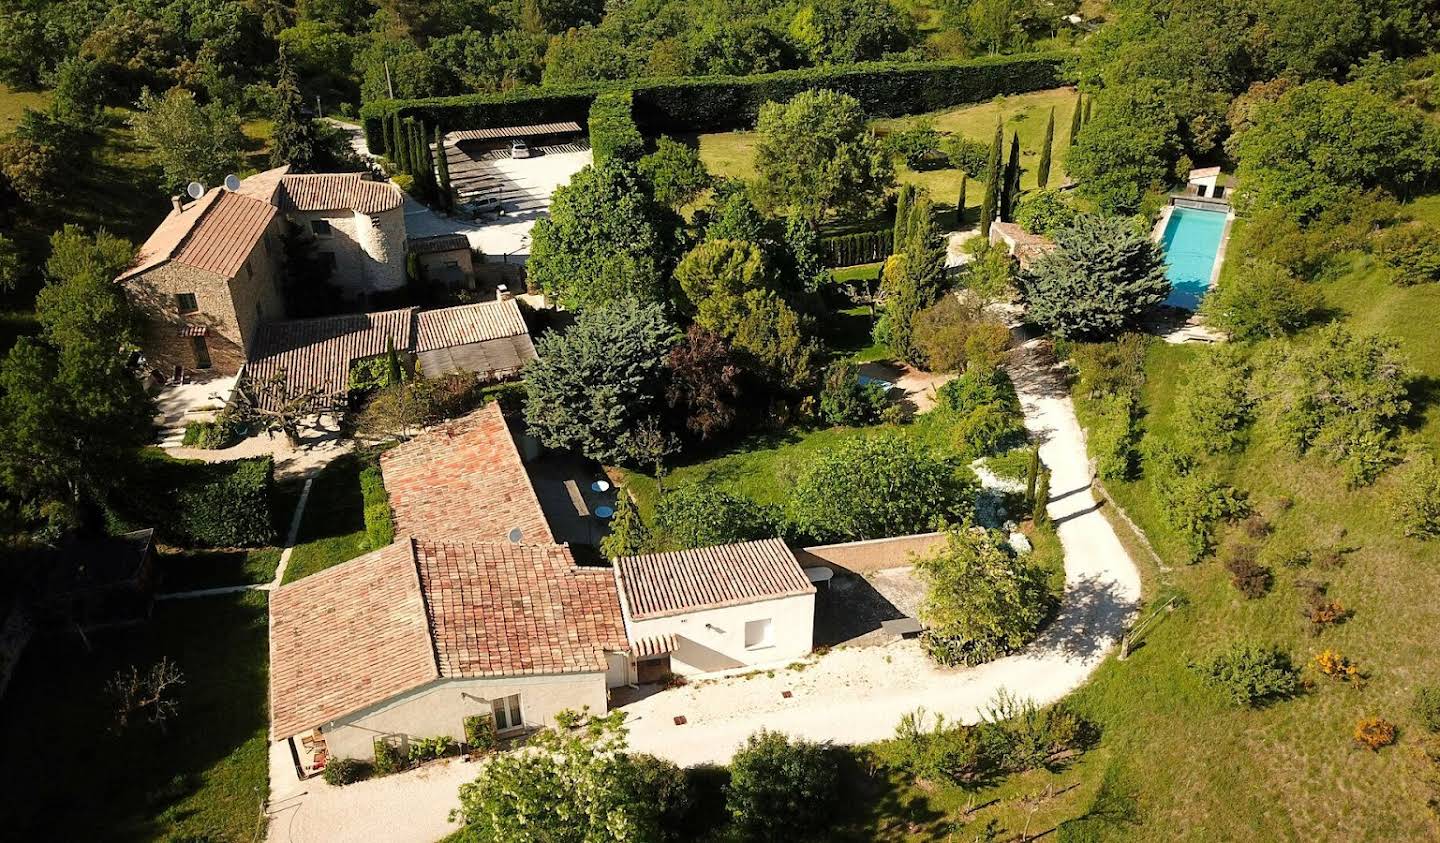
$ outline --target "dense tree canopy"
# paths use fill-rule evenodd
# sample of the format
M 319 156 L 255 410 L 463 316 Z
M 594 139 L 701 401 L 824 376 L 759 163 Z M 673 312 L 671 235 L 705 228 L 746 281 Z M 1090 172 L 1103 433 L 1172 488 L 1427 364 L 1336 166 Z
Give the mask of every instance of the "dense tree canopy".
M 774 209 L 786 209 L 815 220 L 832 211 L 871 208 L 895 180 L 892 160 L 874 136 L 859 102 L 851 96 L 825 90 L 800 93 L 786 103 L 766 103 L 761 109 L 757 129 L 755 196 L 762 205 Z
M 1083 215 L 1070 227 L 1056 234 L 1056 249 L 1034 261 L 1019 277 L 1029 318 L 1059 336 L 1070 338 L 1094 338 L 1112 336 L 1135 324 L 1146 311 L 1164 302 L 1170 291 L 1160 251 L 1145 235 L 1137 231 L 1129 219 Z

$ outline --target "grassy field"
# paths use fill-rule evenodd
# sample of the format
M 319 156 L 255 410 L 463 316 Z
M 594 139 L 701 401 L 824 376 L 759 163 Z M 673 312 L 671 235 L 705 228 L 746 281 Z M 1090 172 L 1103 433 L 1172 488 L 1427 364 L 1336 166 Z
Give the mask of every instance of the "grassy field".
M 365 464 L 358 455 L 348 454 L 334 460 L 315 477 L 283 582 L 288 583 L 354 558 L 371 550 L 366 535 L 359 475 Z
M 50 97 L 47 91 L 20 91 L 14 90 L 4 84 L 0 84 L 0 135 L 8 134 L 18 123 L 24 109 L 43 110 L 48 106 Z
M 987 103 L 958 107 L 928 114 L 877 120 L 873 124 L 877 131 L 888 133 L 926 122 L 942 133 L 962 135 L 988 144 L 992 140 L 997 120 L 1003 120 L 1008 153 L 1009 136 L 1018 130 L 1021 142 L 1022 161 L 1026 169 L 1022 177 L 1022 189 L 1029 190 L 1036 187 L 1036 167 L 1050 109 L 1054 107 L 1056 118 L 1055 142 L 1049 185 L 1053 187 L 1065 180 L 1064 162 L 1068 153 L 1068 131 L 1077 95 L 1072 88 L 1063 88 L 995 99 Z M 751 130 L 700 135 L 698 141 L 701 158 L 713 175 L 753 180 L 756 136 Z M 961 172 L 955 168 L 917 172 L 897 161 L 898 181 L 924 187 L 939 205 L 953 205 L 958 196 Z M 971 178 L 967 193 L 968 218 L 973 222 L 977 218 L 982 194 L 980 181 Z
M 1184 593 L 1188 604 L 1163 620 L 1129 661 L 1109 661 L 1075 699 L 1078 706 L 1103 723 L 1118 776 L 1132 785 L 1134 823 L 1110 822 L 1104 840 L 1434 840 L 1440 831 L 1418 774 L 1417 743 L 1423 734 L 1410 709 L 1416 686 L 1440 676 L 1435 630 L 1440 624 L 1440 547 L 1400 537 L 1384 500 L 1395 479 L 1393 472 L 1371 488 L 1348 490 L 1339 471 L 1315 458 L 1295 459 L 1262 424 L 1244 450 L 1221 467 L 1270 521 L 1278 539 L 1295 538 L 1320 549 L 1343 550 L 1343 564 L 1332 569 L 1277 569 L 1274 589 L 1262 599 L 1244 599 L 1215 560 L 1185 566 L 1176 535 L 1165 524 L 1147 480 L 1109 484 L 1114 496 L 1145 531 L 1171 570 L 1147 572 L 1152 583 Z M 1424 403 L 1410 433 L 1434 448 L 1440 424 L 1432 383 L 1440 373 L 1440 291 L 1431 287 L 1395 288 L 1367 257 L 1351 256 L 1332 279 L 1318 283 L 1337 316 L 1357 331 L 1383 333 L 1400 339 L 1413 367 L 1428 377 L 1418 394 Z M 1322 679 L 1300 698 L 1258 710 L 1236 710 L 1203 685 L 1188 665 L 1237 640 L 1279 645 L 1315 678 L 1310 662 L 1319 650 L 1332 647 L 1357 662 L 1370 679 L 1362 689 Z M 1156 343 L 1147 357 L 1146 426 L 1153 436 L 1170 435 L 1175 397 L 1184 387 L 1182 371 L 1201 351 Z M 1295 583 L 1303 578 L 1329 582 L 1328 594 L 1353 613 L 1346 622 L 1313 638 L 1306 628 Z M 1356 720 L 1379 715 L 1399 725 L 1400 745 L 1373 753 L 1354 747 L 1350 736 Z M 1431 219 L 1439 206 L 1431 199 L 1414 210 Z
M 266 733 L 267 642 L 266 595 L 255 594 L 158 603 L 151 623 L 134 629 L 100 632 L 92 636 L 94 651 L 87 651 L 75 640 L 33 642 L 0 706 L 0 732 L 5 758 L 5 798 L 0 800 L 0 819 L 7 838 L 35 840 L 178 840 L 253 841 L 263 832 L 261 806 L 268 793 Z M 123 731 L 115 731 L 112 702 L 103 688 L 117 670 L 134 664 L 143 671 L 162 657 L 172 659 L 183 675 L 176 714 L 163 733 L 147 723 L 133 723 Z

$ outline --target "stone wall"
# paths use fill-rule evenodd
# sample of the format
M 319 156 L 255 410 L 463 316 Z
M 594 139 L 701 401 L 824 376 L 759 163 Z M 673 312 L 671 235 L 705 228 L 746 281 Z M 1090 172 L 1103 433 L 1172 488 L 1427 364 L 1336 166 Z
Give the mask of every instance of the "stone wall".
M 914 557 L 926 555 L 946 543 L 946 536 L 942 531 L 889 538 L 809 547 L 795 550 L 795 555 L 802 568 L 821 566 L 836 567 L 860 573 L 912 565 Z
M 406 283 L 405 260 L 405 227 L 403 209 L 398 208 L 378 214 L 373 217 L 347 210 L 293 212 L 290 216 L 308 237 L 313 238 L 317 254 L 330 253 L 335 256 L 335 267 L 330 280 L 348 299 L 362 299 L 370 293 L 399 289 Z M 310 223 L 321 219 L 330 225 L 330 234 L 315 235 Z

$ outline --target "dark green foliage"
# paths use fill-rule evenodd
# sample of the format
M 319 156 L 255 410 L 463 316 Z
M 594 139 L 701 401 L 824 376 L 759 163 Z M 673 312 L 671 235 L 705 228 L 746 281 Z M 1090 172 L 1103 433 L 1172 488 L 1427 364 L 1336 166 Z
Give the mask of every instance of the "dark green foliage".
M 660 137 L 655 151 L 640 160 L 639 170 L 651 185 L 656 201 L 677 210 L 695 200 L 711 183 L 711 179 L 695 147 L 666 137 Z
M 588 128 L 595 163 L 599 165 L 613 159 L 636 163 L 644 154 L 644 139 L 636 125 L 632 112 L 632 98 L 629 91 L 611 91 L 596 96 L 589 109 Z
M 941 141 L 939 133 L 927 121 L 893 133 L 884 138 L 886 147 L 899 155 L 911 169 L 919 171 L 936 168 L 944 163 L 945 159 L 941 152 Z
M 1065 197 L 1062 192 L 1041 190 L 1027 195 L 1022 200 L 1015 214 L 1015 219 L 1026 231 L 1048 237 L 1053 237 L 1059 232 L 1071 227 L 1080 213 Z
M 1179 119 L 1174 110 L 1173 91 L 1161 83 L 1148 80 L 1103 92 L 1104 106 L 1093 122 L 1087 121 L 1067 159 L 1066 170 L 1077 183 L 1079 194 L 1096 202 L 1102 212 L 1128 214 L 1137 211 L 1147 191 L 1161 187 L 1171 177 L 1173 164 L 1179 153 Z
M 838 767 L 827 746 L 798 739 L 792 741 L 780 732 L 762 731 L 749 737 L 733 758 L 729 783 L 725 786 L 726 804 L 734 826 L 750 840 L 765 841 L 789 840 L 829 826 L 840 795 Z
M 359 477 L 364 507 L 364 519 L 368 544 L 372 550 L 386 547 L 394 541 L 394 524 L 381 472 L 378 465 L 370 465 L 361 471 Z
M 279 65 L 279 79 L 276 85 L 272 118 L 274 124 L 270 160 L 271 167 L 290 165 L 291 172 L 302 173 L 311 172 L 316 156 L 316 134 L 312 120 L 303 114 L 304 103 L 297 78 L 282 50 Z
M 802 535 L 820 541 L 846 541 L 909 534 L 960 520 L 968 511 L 974 491 L 974 476 L 956 460 L 937 454 L 899 434 L 879 433 L 848 439 L 817 457 L 799 476 L 789 506 L 789 518 Z
M 1165 521 L 1184 539 L 1191 561 L 1198 561 L 1213 548 L 1219 525 L 1245 515 L 1250 510 L 1245 497 L 1239 490 L 1220 481 L 1213 471 L 1166 444 L 1161 443 L 1151 447 L 1147 470 L 1160 503 Z
M 443 141 L 443 132 L 437 127 L 434 133 L 435 162 L 437 169 L 437 199 L 442 210 L 449 210 L 453 207 L 455 195 L 452 190 L 449 169 L 448 158 Z
M 1013 221 L 1020 197 L 1020 187 L 1023 170 L 1020 159 L 1021 152 L 1018 131 L 1013 133 L 1009 156 L 1004 169 L 1001 201 L 1000 206 L 1000 219 L 1007 221 Z
M 614 304 L 586 309 L 566 332 L 548 332 L 536 345 L 540 360 L 527 367 L 525 381 L 527 395 L 525 416 L 530 432 L 550 448 L 575 448 L 594 458 L 611 463 L 630 458 L 640 422 L 654 418 L 660 401 L 660 384 L 664 358 L 677 337 L 659 305 L 638 305 L 632 301 L 621 301 Z
M 1031 517 L 1036 524 L 1050 524 L 1050 519 L 1047 507 L 1050 497 L 1050 481 L 1051 473 L 1049 469 L 1045 469 L 1040 472 L 1033 501 Z
M 629 493 L 623 486 L 617 489 L 617 501 L 614 514 L 610 522 L 608 534 L 601 539 L 601 549 L 605 556 L 613 560 L 622 557 L 637 555 L 648 550 L 652 542 L 651 536 Z
M 497 748 L 498 744 L 494 716 L 488 713 L 466 716 L 463 721 L 466 748 L 472 752 L 488 752 Z
M 380 119 L 392 113 L 421 114 L 432 125 L 484 127 L 583 119 L 597 93 L 609 90 L 633 90 L 635 121 L 647 132 L 673 134 L 753 126 L 763 102 L 785 102 L 801 91 L 825 88 L 856 97 L 868 114 L 888 116 L 923 113 L 958 104 L 987 101 L 997 95 L 1019 93 L 1053 87 L 1058 83 L 1062 54 L 1029 54 L 1015 57 L 994 57 L 956 62 L 882 63 L 785 71 L 754 76 L 652 79 L 513 89 L 502 93 L 419 100 L 379 100 L 367 103 L 362 110 L 367 140 L 373 152 L 381 141 Z
M 825 266 L 834 268 L 852 266 L 884 260 L 893 252 L 893 232 L 887 229 L 824 237 L 819 242 L 821 258 Z
M 1195 665 L 1207 684 L 1220 690 L 1234 704 L 1255 708 L 1294 696 L 1300 689 L 1299 675 L 1288 654 L 1276 648 L 1242 643 L 1237 643 L 1202 665 Z
M 1175 422 L 1179 440 L 1195 454 L 1216 454 L 1234 451 L 1244 444 L 1246 430 L 1253 419 L 1254 407 L 1249 388 L 1250 369 L 1248 363 L 1242 355 L 1223 347 L 1214 349 L 1200 356 L 1186 368 L 1187 381 L 1176 397 Z
M 956 207 L 956 225 L 963 228 L 966 212 L 966 196 L 968 184 L 968 174 L 962 172 Z
M 888 344 L 898 354 L 908 361 L 924 363 L 924 352 L 914 341 L 914 326 L 919 315 L 943 294 L 947 281 L 945 273 L 945 245 L 933 218 L 932 205 L 928 197 L 921 195 L 909 212 L 906 238 L 897 245 L 897 253 L 888 258 L 882 273 L 882 289 L 885 295 L 884 324 L 888 333 Z
M 274 463 L 267 457 L 216 463 L 171 460 L 163 457 L 149 457 L 139 460 L 124 494 L 112 494 L 108 505 L 116 527 L 131 529 L 153 526 L 163 541 L 182 547 L 254 547 L 274 543 L 275 531 L 271 510 Z
M 1091 452 L 1095 455 L 1097 475 L 1106 480 L 1124 480 L 1133 477 L 1139 458 L 1138 447 L 1142 433 L 1137 412 L 1127 400 L 1113 400 L 1105 404 L 1104 409 L 1089 436 Z
M 772 537 L 779 533 L 776 514 L 743 497 L 700 483 L 665 492 L 656 506 L 654 527 L 662 544 L 669 549 L 686 549 L 741 542 Z
M 1072 226 L 1056 234 L 1056 249 L 1033 262 L 1020 276 L 1020 286 L 1027 305 L 1030 319 L 1061 338 L 1099 338 L 1114 335 L 1136 324 L 1149 309 L 1164 302 L 1171 289 L 1159 249 L 1125 219 L 1082 214 Z
M 1254 261 L 1227 273 L 1223 281 L 1206 295 L 1200 308 L 1209 323 L 1241 340 L 1255 340 L 1277 337 L 1292 333 L 1310 323 L 1323 304 L 1323 296 L 1318 290 L 1298 279 L 1285 268 L 1269 261 Z
M 857 99 L 829 90 L 803 91 L 784 103 L 773 102 L 762 105 L 756 126 L 755 167 L 757 178 L 752 182 L 751 191 L 760 208 L 820 220 L 834 212 L 864 213 L 875 205 L 894 182 L 893 163 L 878 142 Z
M 982 181 L 986 176 L 991 146 L 983 142 L 971 139 L 963 135 L 956 134 L 946 137 L 943 145 L 950 164 L 954 168 L 961 170 L 967 176 Z
M 896 194 L 896 203 L 892 233 L 893 243 L 906 243 L 910 229 L 910 221 L 912 214 L 912 209 L 916 196 L 916 192 L 913 185 L 906 183 L 900 186 Z
M 1043 190 L 1048 184 L 1051 166 L 1052 150 L 1054 143 L 1055 115 L 1053 106 L 1049 113 L 1046 129 L 1039 160 L 1037 167 L 1037 183 L 1039 188 Z
M 556 298 L 564 306 L 581 309 L 626 299 L 636 299 L 642 302 L 662 302 L 669 299 L 665 276 L 669 271 L 677 218 L 653 199 L 642 179 L 628 163 L 613 161 L 581 170 L 569 183 L 555 190 L 549 216 L 536 222 L 532 236 L 532 253 L 527 265 L 528 283 Z
M 843 426 L 862 426 L 876 423 L 887 403 L 885 387 L 873 382 L 862 384 L 858 367 L 854 363 L 843 361 L 834 363 L 827 369 L 819 402 L 820 415 L 827 424 Z
M 374 770 L 372 765 L 359 759 L 341 758 L 331 758 L 327 762 L 323 772 L 323 778 L 326 784 L 333 786 L 342 786 L 362 781 L 370 777 Z
M 1077 95 L 1076 105 L 1073 112 L 1069 135 L 1069 145 L 1074 146 L 1077 142 L 1082 126 L 1082 104 L 1084 99 L 1083 95 Z
M 988 238 L 991 225 L 997 220 L 1000 209 L 1003 170 L 1002 163 L 1003 125 L 997 121 L 995 135 L 991 145 L 985 171 L 985 192 L 982 200 L 980 234 Z
M 373 741 L 374 755 L 374 772 L 381 776 L 390 775 L 404 770 L 408 765 L 408 759 L 397 745 L 384 738 L 377 738 Z

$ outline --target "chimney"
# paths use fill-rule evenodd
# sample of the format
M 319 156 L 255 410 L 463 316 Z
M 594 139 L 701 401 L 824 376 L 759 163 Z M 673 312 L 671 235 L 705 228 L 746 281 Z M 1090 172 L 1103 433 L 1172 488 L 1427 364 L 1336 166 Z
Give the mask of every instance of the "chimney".
M 183 210 L 183 201 L 181 195 L 178 194 L 172 195 L 171 199 L 173 210 L 176 212 Z
M 509 301 L 512 297 L 507 285 L 499 284 L 496 288 L 496 301 Z

